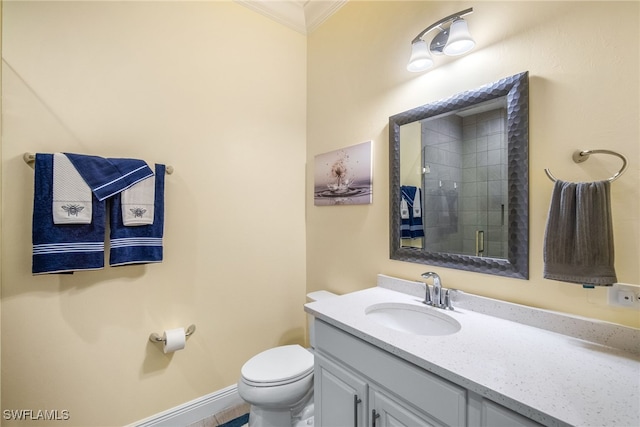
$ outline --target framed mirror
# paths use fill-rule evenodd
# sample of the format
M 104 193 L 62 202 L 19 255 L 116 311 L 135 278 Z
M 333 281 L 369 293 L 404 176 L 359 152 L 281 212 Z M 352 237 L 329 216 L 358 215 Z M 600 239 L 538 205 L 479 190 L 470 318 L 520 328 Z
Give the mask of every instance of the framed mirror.
M 390 173 L 390 259 L 524 279 L 529 276 L 528 172 L 528 71 L 496 82 L 397 114 L 389 118 Z

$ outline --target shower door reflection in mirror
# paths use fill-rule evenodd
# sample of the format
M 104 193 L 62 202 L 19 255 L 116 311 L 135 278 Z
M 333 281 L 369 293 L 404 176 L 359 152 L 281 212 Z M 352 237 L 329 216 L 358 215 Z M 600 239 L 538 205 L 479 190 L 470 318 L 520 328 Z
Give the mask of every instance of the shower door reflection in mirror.
M 405 212 L 402 220 L 409 220 L 408 231 L 401 234 L 401 246 L 421 248 L 427 251 L 503 258 L 507 258 L 507 197 L 508 193 L 507 166 L 507 123 L 506 96 L 470 107 L 400 126 L 401 156 L 401 197 L 411 212 Z M 421 221 L 416 217 L 421 214 Z

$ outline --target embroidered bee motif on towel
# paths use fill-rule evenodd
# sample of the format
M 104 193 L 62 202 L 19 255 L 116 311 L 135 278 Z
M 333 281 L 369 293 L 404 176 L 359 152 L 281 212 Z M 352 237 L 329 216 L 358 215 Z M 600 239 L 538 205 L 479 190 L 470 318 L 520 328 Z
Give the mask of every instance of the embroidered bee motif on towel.
M 146 214 L 147 210 L 143 208 L 133 208 L 129 210 L 134 216 L 136 218 L 142 218 L 144 214 L 145 212 Z
M 68 205 L 64 205 L 60 207 L 66 212 L 68 216 L 75 216 L 77 217 L 80 212 L 85 208 L 81 205 L 69 204 Z

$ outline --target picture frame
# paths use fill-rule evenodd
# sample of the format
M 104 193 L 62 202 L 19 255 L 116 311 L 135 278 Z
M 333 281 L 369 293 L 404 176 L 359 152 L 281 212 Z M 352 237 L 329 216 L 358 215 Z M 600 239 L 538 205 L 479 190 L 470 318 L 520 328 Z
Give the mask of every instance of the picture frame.
M 314 206 L 322 206 L 372 204 L 372 193 L 373 175 L 372 167 L 372 140 L 314 156 Z

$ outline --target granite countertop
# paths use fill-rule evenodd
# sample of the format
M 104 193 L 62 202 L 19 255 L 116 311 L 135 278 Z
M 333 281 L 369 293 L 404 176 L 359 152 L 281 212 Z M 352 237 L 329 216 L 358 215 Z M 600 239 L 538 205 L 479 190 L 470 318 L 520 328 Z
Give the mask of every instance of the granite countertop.
M 407 303 L 425 307 L 415 292 L 425 292 L 418 287 L 411 290 L 414 295 L 379 286 L 306 305 L 304 310 L 324 321 L 422 368 L 545 425 L 608 426 L 640 426 L 640 356 L 632 351 L 603 344 L 601 338 L 591 341 L 578 334 L 572 336 L 567 330 L 562 333 L 483 313 L 465 307 L 474 306 L 473 297 L 466 296 L 458 307 L 454 298 L 454 311 L 434 309 L 445 313 L 461 323 L 461 330 L 451 335 L 439 336 L 423 336 L 401 332 L 384 327 L 367 318 L 365 308 L 380 303 Z M 638 329 L 621 327 L 625 341 L 638 339 Z M 506 303 L 543 316 L 536 321 L 544 323 L 546 311 Z M 598 330 L 603 322 L 584 320 L 587 329 Z M 557 323 L 562 314 L 554 313 L 550 319 Z M 617 330 L 616 325 L 607 324 L 604 331 Z M 567 315 L 569 325 L 576 319 Z

